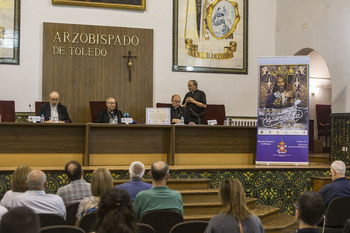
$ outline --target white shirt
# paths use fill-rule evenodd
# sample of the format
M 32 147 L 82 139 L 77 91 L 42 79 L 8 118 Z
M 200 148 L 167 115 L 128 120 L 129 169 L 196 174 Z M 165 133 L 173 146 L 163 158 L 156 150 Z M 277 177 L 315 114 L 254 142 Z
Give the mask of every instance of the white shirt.
M 13 198 L 17 196 L 18 195 L 23 194 L 23 192 L 14 192 L 11 190 L 10 190 L 6 192 L 0 203 L 0 204 L 8 209 L 12 208 L 12 202 Z
M 8 211 L 5 207 L 1 206 L 0 206 L 0 222 L 2 217 L 5 213 L 9 212 Z
M 57 105 L 55 106 L 51 106 L 50 104 L 51 110 L 51 121 L 55 122 L 56 123 L 58 122 L 59 118 L 58 114 L 58 110 Z
M 12 204 L 12 208 L 13 207 L 25 206 L 31 208 L 36 214 L 42 213 L 57 214 L 65 218 L 66 214 L 66 209 L 63 201 L 61 197 L 57 195 L 53 194 L 46 194 L 44 190 L 29 190 L 24 193 L 13 198 Z

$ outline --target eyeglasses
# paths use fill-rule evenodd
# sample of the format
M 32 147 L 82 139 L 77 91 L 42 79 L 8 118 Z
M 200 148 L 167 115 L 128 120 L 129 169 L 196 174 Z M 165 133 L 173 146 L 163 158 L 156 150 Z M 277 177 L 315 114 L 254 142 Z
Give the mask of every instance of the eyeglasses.
M 107 104 L 113 105 L 117 103 L 114 102 L 107 102 Z
M 171 102 L 177 103 L 181 103 L 181 101 L 173 101 Z
M 60 99 L 56 98 L 52 98 L 49 100 L 54 101 L 58 101 Z

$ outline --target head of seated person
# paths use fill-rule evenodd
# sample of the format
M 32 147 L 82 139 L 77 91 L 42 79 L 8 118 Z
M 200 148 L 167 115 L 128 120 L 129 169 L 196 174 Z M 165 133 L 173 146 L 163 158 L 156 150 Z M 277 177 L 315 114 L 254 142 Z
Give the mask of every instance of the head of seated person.
M 111 189 L 101 195 L 100 201 L 98 207 L 97 216 L 97 220 L 95 228 L 95 231 L 99 233 L 117 233 L 121 232 L 130 233 L 138 232 L 138 229 L 136 221 L 136 217 L 133 209 L 131 200 L 130 196 L 128 192 L 122 189 Z
M 22 206 L 23 207 L 17 207 L 12 209 L 4 215 L 3 216 L 1 220 L 0 231 L 0 233 L 39 233 L 40 227 L 39 217 L 33 212 L 30 208 Z
M 169 167 L 167 163 L 162 161 L 157 161 L 152 164 L 150 174 L 151 174 L 152 182 L 153 186 L 162 186 L 166 185 L 166 183 L 170 175 L 169 172 Z
M 70 180 L 73 181 L 82 179 L 83 173 L 83 171 L 80 163 L 72 160 L 73 161 L 69 161 L 65 166 L 65 172 Z
M 336 160 L 331 164 L 331 168 L 330 170 L 332 175 L 332 179 L 333 181 L 339 178 L 345 177 L 346 170 L 346 166 L 344 162 L 340 160 Z
M 33 170 L 30 167 L 21 165 L 22 166 L 17 167 L 15 171 L 13 172 L 11 181 L 12 189 L 13 192 L 24 192 L 28 190 L 28 186 L 26 184 L 28 174 Z
M 325 207 L 324 201 L 321 195 L 318 193 L 311 191 L 305 191 L 301 196 L 298 201 L 296 208 L 296 218 L 299 222 L 299 229 L 312 228 L 316 228 L 322 219 L 324 213 Z
M 136 161 L 132 163 L 129 168 L 129 174 L 131 179 L 136 180 L 141 180 L 144 174 L 145 170 L 144 164 L 142 162 Z

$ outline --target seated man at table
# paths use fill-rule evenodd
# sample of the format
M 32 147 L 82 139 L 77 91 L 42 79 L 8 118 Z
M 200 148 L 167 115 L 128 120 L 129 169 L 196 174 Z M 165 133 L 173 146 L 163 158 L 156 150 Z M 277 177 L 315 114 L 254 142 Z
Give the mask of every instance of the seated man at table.
M 67 111 L 67 107 L 59 103 L 59 93 L 54 91 L 50 93 L 49 98 L 49 103 L 41 104 L 37 115 L 40 116 L 44 114 L 45 119 L 45 123 L 70 123 L 72 122 Z
M 99 111 L 95 120 L 94 123 L 109 123 L 117 117 L 118 119 L 118 124 L 122 123 L 121 122 L 121 119 L 123 115 L 121 111 L 116 108 L 116 101 L 113 97 L 109 97 L 106 101 L 106 109 Z
M 330 171 L 331 171 L 332 178 L 333 182 L 324 186 L 319 192 L 322 196 L 325 202 L 325 204 L 327 207 L 331 200 L 337 197 L 350 197 L 350 182 L 345 178 L 346 167 L 344 162 L 339 160 L 335 160 L 331 165 Z
M 115 188 L 117 188 L 127 190 L 131 197 L 131 200 L 135 200 L 136 195 L 141 191 L 146 190 L 152 188 L 152 185 L 148 183 L 142 181 L 142 178 L 144 174 L 145 170 L 144 164 L 138 161 L 134 161 L 130 166 L 129 169 L 129 173 L 131 180 L 128 182 L 115 186 Z
M 151 168 L 152 188 L 148 190 L 142 191 L 137 194 L 134 204 L 134 209 L 138 219 L 145 213 L 154 210 L 166 210 L 164 209 L 176 210 L 183 214 L 183 207 L 182 198 L 181 194 L 177 191 L 168 189 L 166 183 L 170 175 L 169 172 L 169 168 L 168 164 L 162 161 L 158 161 L 152 164 Z
M 174 94 L 171 99 L 171 103 L 170 107 L 171 113 L 171 123 L 174 124 L 180 124 L 181 122 L 181 118 L 183 117 L 185 125 L 186 124 L 194 124 L 194 122 L 189 122 L 189 118 L 190 119 L 187 111 L 184 107 L 180 106 L 181 101 L 181 97 L 177 94 Z

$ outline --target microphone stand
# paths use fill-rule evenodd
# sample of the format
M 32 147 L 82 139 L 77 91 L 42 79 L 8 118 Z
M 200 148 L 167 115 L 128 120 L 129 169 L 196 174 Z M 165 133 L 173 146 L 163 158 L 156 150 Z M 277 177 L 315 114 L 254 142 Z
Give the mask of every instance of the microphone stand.
M 201 124 L 201 119 L 198 115 L 198 114 L 195 113 L 192 109 L 193 108 L 189 108 L 189 109 L 198 119 L 199 124 Z

